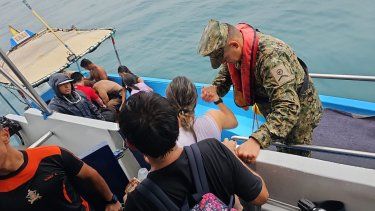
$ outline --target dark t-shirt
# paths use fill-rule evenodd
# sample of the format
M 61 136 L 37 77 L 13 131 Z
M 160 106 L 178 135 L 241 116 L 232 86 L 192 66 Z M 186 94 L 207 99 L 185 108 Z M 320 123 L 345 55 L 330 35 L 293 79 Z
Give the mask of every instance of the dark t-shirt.
M 83 165 L 83 162 L 67 151 L 56 146 L 47 146 L 21 151 L 24 158 L 24 162 L 19 169 L 5 176 L 0 176 L 0 210 L 65 210 L 78 211 L 86 210 L 88 206 L 87 202 L 82 199 L 77 193 L 71 183 L 71 179 L 79 173 Z
M 203 164 L 204 164 L 207 178 L 209 184 L 210 192 L 214 194 L 228 205 L 231 195 L 235 194 L 247 202 L 253 200 L 258 196 L 261 191 L 262 187 L 261 179 L 250 172 L 235 156 L 230 150 L 218 141 L 214 139 L 207 139 L 197 143 L 202 154 Z M 174 162 L 165 168 L 155 171 L 149 173 L 148 178 L 158 185 L 177 206 L 181 207 L 186 197 L 196 193 L 192 175 L 189 167 L 187 155 L 183 152 L 180 157 Z M 129 195 L 125 206 L 125 210 L 159 210 L 149 200 L 141 195 L 136 189 Z

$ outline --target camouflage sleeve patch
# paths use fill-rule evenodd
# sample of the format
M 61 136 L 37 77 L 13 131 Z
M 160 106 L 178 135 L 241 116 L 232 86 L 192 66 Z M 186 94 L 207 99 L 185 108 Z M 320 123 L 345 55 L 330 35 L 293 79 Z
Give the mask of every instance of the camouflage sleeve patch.
M 278 85 L 280 86 L 285 84 L 286 83 L 291 81 L 295 78 L 294 74 L 291 73 L 290 69 L 285 67 L 285 65 L 281 64 L 279 64 L 279 65 L 273 68 L 270 72 L 273 78 L 277 84 Z

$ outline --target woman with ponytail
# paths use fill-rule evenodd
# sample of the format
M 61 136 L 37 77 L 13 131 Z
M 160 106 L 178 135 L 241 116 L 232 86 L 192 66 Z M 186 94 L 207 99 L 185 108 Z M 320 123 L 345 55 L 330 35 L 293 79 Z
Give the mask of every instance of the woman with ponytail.
M 186 146 L 208 138 L 215 138 L 220 141 L 221 139 L 221 133 L 223 129 L 230 129 L 236 127 L 238 123 L 236 118 L 232 112 L 223 102 L 219 96 L 216 96 L 215 104 L 217 104 L 219 110 L 210 110 L 202 116 L 196 117 L 195 114 L 195 109 L 198 96 L 196 87 L 189 79 L 183 76 L 180 76 L 173 79 L 166 89 L 166 97 L 179 112 L 179 116 L 178 117 L 180 126 L 180 130 L 177 144 L 180 146 Z

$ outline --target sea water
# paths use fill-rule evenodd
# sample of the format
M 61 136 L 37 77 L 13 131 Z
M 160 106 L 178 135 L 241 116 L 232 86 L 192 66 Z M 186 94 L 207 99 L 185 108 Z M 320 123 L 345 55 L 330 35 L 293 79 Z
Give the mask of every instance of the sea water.
M 197 82 L 210 83 L 218 71 L 210 68 L 209 59 L 197 55 L 197 45 L 204 27 L 210 18 L 233 24 L 240 22 L 247 22 L 265 33 L 270 34 L 283 40 L 292 46 L 296 53 L 308 64 L 310 72 L 317 73 L 375 75 L 375 2 L 370 0 L 356 1 L 351 0 L 307 1 L 276 0 L 258 1 L 192 0 L 187 1 L 175 0 L 162 0 L 158 1 L 144 0 L 81 0 L 77 1 L 69 0 L 50 0 L 46 1 L 28 0 L 32 7 L 53 27 L 68 28 L 74 25 L 78 28 L 102 28 L 113 27 L 117 29 L 116 36 L 117 45 L 122 63 L 126 65 L 138 75 L 170 79 L 179 75 L 184 75 Z M 20 30 L 27 29 L 36 32 L 40 31 L 43 26 L 20 1 L 0 0 L 0 47 L 4 50 L 9 50 L 9 40 L 11 36 L 8 31 L 8 24 Z M 339 81 L 314 79 L 320 94 L 365 100 L 375 102 L 375 83 L 365 82 Z M 86 57 L 102 66 L 109 72 L 116 72 L 117 62 L 112 45 L 108 41 Z M 4 88 L 0 88 L 1 93 L 7 96 L 16 107 L 22 111 L 25 106 L 19 103 Z M 0 114 L 14 113 L 1 99 Z

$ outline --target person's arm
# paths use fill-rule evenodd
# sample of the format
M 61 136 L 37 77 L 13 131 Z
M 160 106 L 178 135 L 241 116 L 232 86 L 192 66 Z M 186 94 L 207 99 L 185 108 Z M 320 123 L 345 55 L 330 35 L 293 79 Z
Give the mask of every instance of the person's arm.
M 101 108 L 105 108 L 106 106 L 102 100 L 96 93 L 94 89 L 90 89 L 90 91 L 91 99 L 95 101 Z
M 224 145 L 230 150 L 237 159 L 237 160 L 241 162 L 243 166 L 260 179 L 261 179 L 262 184 L 262 188 L 260 192 L 256 198 L 250 201 L 251 204 L 257 205 L 261 205 L 267 202 L 269 195 L 268 190 L 266 187 L 266 185 L 262 177 L 254 171 L 240 159 L 236 156 L 236 147 L 237 143 L 234 141 L 230 141 L 227 139 L 226 139 L 221 143 Z
M 92 103 L 89 101 L 87 101 L 88 104 L 91 112 L 94 114 L 95 118 L 96 119 L 105 121 L 105 120 L 104 116 L 100 113 L 99 109 Z
M 219 143 L 222 147 L 222 151 L 226 154 L 227 160 L 230 164 L 233 175 L 233 180 L 234 194 L 238 195 L 242 199 L 251 203 L 255 205 L 261 205 L 267 202 L 269 195 L 268 190 L 264 181 L 262 177 L 250 168 L 238 158 L 235 154 L 236 146 L 236 142 L 232 141 L 225 140 L 221 143 L 223 144 Z
M 220 130 L 225 129 L 229 129 L 237 127 L 238 123 L 236 118 L 232 111 L 222 102 L 217 105 L 219 109 L 220 110 L 210 110 L 206 113 L 209 115 L 214 119 L 220 129 Z M 217 94 L 215 87 L 212 86 L 211 89 L 213 89 L 209 92 L 213 93 L 213 101 L 215 102 L 219 100 L 220 98 Z M 208 89 L 205 91 L 209 91 Z
M 103 198 L 103 201 L 107 202 L 112 199 L 113 194 L 104 180 L 98 172 L 94 169 L 86 164 L 66 149 L 60 148 L 63 165 L 64 169 L 69 177 L 76 177 L 85 181 L 88 181 L 91 186 L 95 192 Z M 106 205 L 106 211 L 116 211 L 120 210 L 121 206 L 119 202 L 114 204 L 110 204 Z
M 107 93 L 106 90 L 100 89 L 100 87 L 95 87 L 94 85 L 94 88 L 97 92 L 100 98 L 101 98 L 105 105 L 107 105 L 108 101 L 109 103 L 109 98 Z
M 218 74 L 215 78 L 212 83 L 212 85 L 216 86 L 217 90 L 217 94 L 221 97 L 225 96 L 229 91 L 232 84 L 232 81 L 230 75 L 229 70 L 227 65 L 223 65 L 219 68 L 221 68 Z
M 272 108 L 271 107 L 272 112 L 267 115 L 265 124 L 264 124 L 256 131 L 250 136 L 258 141 L 262 148 L 268 147 L 271 141 L 271 138 L 284 139 L 290 132 L 297 122 L 300 111 L 300 104 L 299 97 L 296 90 L 296 81 L 295 74 L 289 62 L 286 62 L 291 58 L 282 57 L 275 55 L 273 58 L 271 55 L 271 61 L 266 63 L 272 65 L 265 65 L 262 72 L 263 85 L 269 97 Z
M 265 89 L 271 102 L 272 108 L 272 112 L 267 115 L 265 123 L 258 128 L 258 130 L 253 133 L 248 140 L 237 149 L 237 154 L 244 162 L 254 162 L 259 153 L 260 148 L 266 148 L 269 146 L 272 139 L 282 139 L 286 137 L 297 122 L 300 111 L 300 104 L 298 95 L 295 88 L 296 84 L 295 80 L 295 76 L 289 62 L 290 58 L 286 58 L 275 53 L 274 55 L 270 55 L 268 60 L 264 62 L 267 65 L 262 65 L 262 70 L 261 75 L 263 86 Z
M 119 108 L 119 112 L 120 111 L 122 110 L 124 105 L 125 105 L 126 97 L 126 90 L 124 86 L 121 91 L 121 104 Z
M 100 97 L 99 96 L 95 99 L 93 100 L 102 108 L 106 108 L 106 106 Z
M 48 108 L 52 111 L 56 112 L 70 115 L 75 115 L 73 114 L 67 109 L 66 109 L 64 105 L 58 104 L 60 103 L 59 101 L 55 102 L 54 103 L 54 98 L 53 98 L 48 105 Z
M 84 86 L 93 87 L 93 86 L 95 83 L 95 81 L 88 79 L 90 78 L 85 78 L 83 79 L 84 83 Z
M 113 194 L 104 180 L 96 170 L 84 163 L 81 169 L 77 175 L 77 177 L 83 180 L 85 180 L 89 182 L 98 195 L 102 196 L 102 198 L 107 202 L 112 200 Z M 106 211 L 112 210 L 116 210 L 116 211 L 121 209 L 121 205 L 118 200 L 117 203 L 113 204 L 107 204 L 106 207 Z

